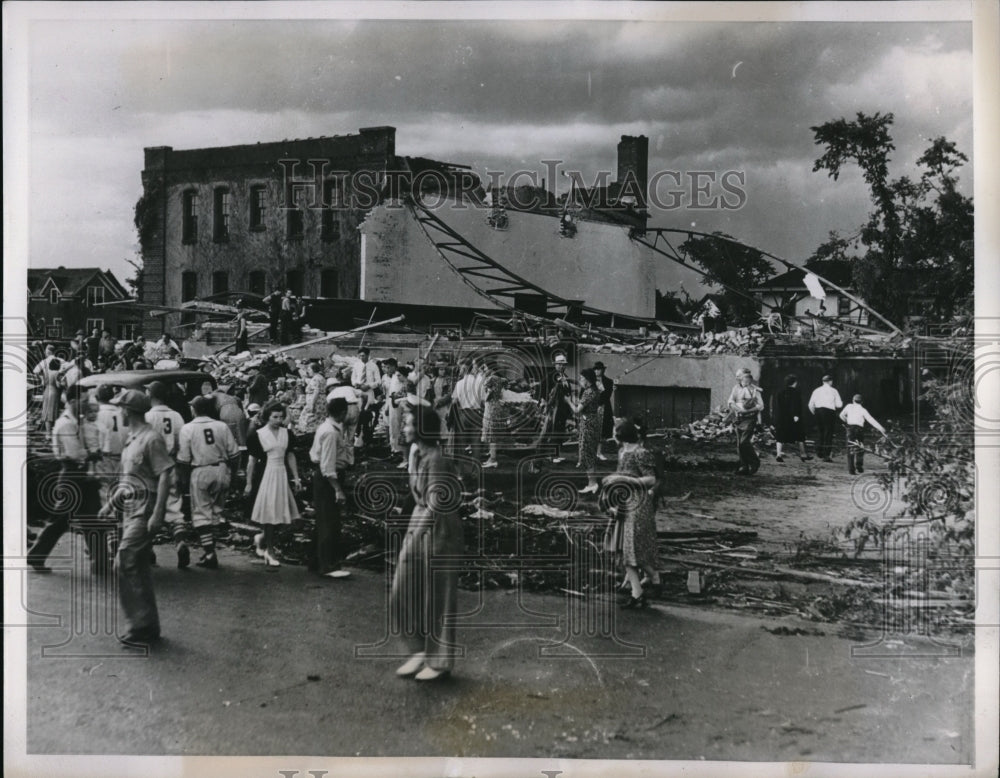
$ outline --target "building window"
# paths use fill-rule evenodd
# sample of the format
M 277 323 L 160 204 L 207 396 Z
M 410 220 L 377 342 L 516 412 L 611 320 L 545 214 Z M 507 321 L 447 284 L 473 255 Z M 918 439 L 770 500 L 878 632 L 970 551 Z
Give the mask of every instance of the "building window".
M 289 204 L 286 210 L 286 218 L 287 240 L 302 240 L 304 233 L 304 212 L 299 202 L 299 191 L 292 190 L 289 194 Z
M 231 195 L 228 189 L 219 187 L 214 190 L 214 222 L 213 237 L 215 242 L 227 242 L 229 239 L 229 229 L 230 213 Z
M 59 303 L 60 296 L 58 289 L 52 288 L 49 293 L 49 302 L 54 305 Z
M 217 271 L 212 273 L 212 292 L 213 296 L 222 294 L 229 291 L 228 280 L 228 273 L 225 271 Z
M 181 302 L 186 302 L 197 298 L 198 292 L 197 273 L 193 271 L 186 271 L 182 273 L 181 286 Z M 181 318 L 181 324 L 190 324 L 194 322 L 195 318 L 194 314 L 188 313 L 182 313 Z
M 57 317 L 52 319 L 51 324 L 46 326 L 46 338 L 62 338 L 62 319 Z
M 327 298 L 334 298 L 338 297 L 338 274 L 336 269 L 326 269 L 321 272 L 320 287 L 320 296 Z
M 198 195 L 196 191 L 191 190 L 183 193 L 182 218 L 183 216 L 182 233 L 182 242 L 186 244 L 197 242 L 198 224 L 197 210 L 198 202 Z
M 300 270 L 291 270 L 286 273 L 286 288 L 292 292 L 295 296 L 300 297 L 303 293 L 303 272 Z
M 89 286 L 87 289 L 87 306 L 104 303 L 105 299 L 104 294 L 105 290 L 103 286 Z
M 266 197 L 267 190 L 265 185 L 253 185 L 250 191 L 250 230 L 255 231 L 265 231 Z
M 118 328 L 118 334 L 117 336 L 119 340 L 133 340 L 137 332 L 137 323 L 119 323 Z
M 852 306 L 852 301 L 848 298 L 844 296 L 838 296 L 838 317 L 850 317 Z
M 249 274 L 248 291 L 256 295 L 263 297 L 265 293 L 266 275 L 264 271 L 251 271 Z
M 88 336 L 92 333 L 94 328 L 96 328 L 100 331 L 104 331 L 104 320 L 96 318 L 86 319 L 86 327 L 85 331 Z

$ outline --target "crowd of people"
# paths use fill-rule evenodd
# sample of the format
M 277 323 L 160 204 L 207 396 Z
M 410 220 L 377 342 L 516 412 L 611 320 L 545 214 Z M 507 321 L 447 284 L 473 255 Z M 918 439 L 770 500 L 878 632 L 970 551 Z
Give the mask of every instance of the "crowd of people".
M 46 559 L 72 518 L 89 517 L 106 527 L 106 542 L 88 532 L 88 550 L 95 572 L 108 569 L 112 554 L 126 627 L 123 641 L 143 643 L 158 639 L 160 628 L 150 572 L 153 536 L 164 526 L 174 541 L 178 568 L 190 566 L 192 542 L 202 551 L 196 566 L 219 569 L 216 539 L 227 499 L 242 491 L 250 521 L 259 527 L 252 546 L 268 571 L 279 570 L 278 532 L 302 516 L 303 475 L 311 476 L 314 522 L 309 568 L 330 579 L 348 578 L 341 535 L 343 518 L 351 508 L 351 473 L 361 458 L 380 458 L 386 465 L 409 471 L 409 523 L 396 568 L 390 605 L 412 657 L 396 672 L 428 681 L 449 673 L 458 572 L 448 572 L 441 587 L 427 588 L 432 556 L 463 552 L 464 544 L 458 505 L 444 499 L 469 470 L 497 468 L 501 450 L 529 460 L 529 472 L 546 462 L 564 463 L 563 447 L 574 434 L 577 439 L 577 467 L 588 481 L 579 494 L 603 498 L 613 514 L 606 543 L 625 572 L 623 608 L 642 608 L 658 587 L 655 512 L 665 479 L 662 456 L 647 448 L 642 423 L 612 417 L 614 384 L 601 361 L 570 379 L 566 354 L 556 354 L 549 370 L 513 377 L 493 358 L 401 364 L 392 356 L 377 363 L 363 346 L 354 358 L 296 360 L 268 355 L 245 384 L 227 391 L 207 379 L 189 399 L 161 380 L 119 392 L 110 382 L 84 392 L 78 382 L 90 356 L 77 354 L 75 377 L 49 352 L 36 370 L 44 383 L 42 416 L 62 478 L 81 494 L 74 508 L 53 516 L 28 550 L 31 569 L 47 573 Z M 850 472 L 863 472 L 864 424 L 885 431 L 863 407 L 860 395 L 845 406 L 828 375 L 804 406 L 793 375 L 771 401 L 771 418 L 778 442 L 777 459 L 783 461 L 783 446 L 798 445 L 801 458 L 811 459 L 804 446 L 804 407 L 816 416 L 821 431 L 816 453 L 830 462 L 830 416 L 838 412 L 848 429 Z M 754 474 L 761 465 L 752 438 L 764 407 L 762 392 L 747 369 L 742 371 L 728 401 L 735 423 L 741 474 Z M 615 471 L 599 478 L 599 461 L 617 458 Z M 169 356 L 176 346 L 168 334 L 157 344 Z

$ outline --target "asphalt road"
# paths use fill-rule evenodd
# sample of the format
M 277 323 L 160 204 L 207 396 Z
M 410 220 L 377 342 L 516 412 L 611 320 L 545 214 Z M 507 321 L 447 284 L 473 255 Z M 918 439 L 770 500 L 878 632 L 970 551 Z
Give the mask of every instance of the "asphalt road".
M 75 578 L 67 567 L 47 576 L 25 573 L 28 606 L 27 753 L 208 755 L 449 756 L 942 763 L 968 763 L 973 749 L 973 657 L 969 646 L 950 658 L 943 647 L 911 636 L 844 636 L 832 625 L 761 619 L 668 605 L 624 612 L 571 597 L 496 590 L 461 593 L 458 637 L 465 649 L 450 680 L 424 685 L 394 677 L 400 653 L 386 626 L 387 578 L 359 569 L 345 581 L 322 579 L 290 564 L 270 573 L 250 554 L 222 548 L 220 571 L 175 570 L 173 551 L 161 545 L 154 576 L 164 638 L 148 655 L 121 648 L 112 636 L 117 608 L 104 606 L 100 592 L 82 608 L 90 577 Z M 71 540 L 66 536 L 49 563 L 68 564 Z

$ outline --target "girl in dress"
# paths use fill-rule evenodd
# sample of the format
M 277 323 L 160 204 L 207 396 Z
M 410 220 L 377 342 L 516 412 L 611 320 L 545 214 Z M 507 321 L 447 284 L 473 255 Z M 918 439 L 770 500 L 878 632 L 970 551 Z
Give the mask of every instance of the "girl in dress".
M 306 367 L 307 383 L 303 407 L 297 421 L 296 432 L 300 435 L 306 436 L 315 433 L 316 429 L 326 416 L 326 379 L 323 374 L 319 360 L 312 360 Z
M 566 397 L 568 404 L 577 417 L 577 427 L 579 434 L 579 466 L 587 470 L 588 484 L 579 494 L 592 494 L 598 492 L 599 486 L 595 473 L 597 455 L 601 439 L 600 392 L 597 387 L 597 376 L 593 369 L 588 368 L 581 371 L 578 381 L 581 392 L 577 403 Z
M 440 447 L 440 418 L 431 407 L 420 406 L 404 420 L 404 436 L 408 442 L 415 445 L 411 490 L 415 505 L 402 544 L 391 592 L 390 613 L 398 633 L 402 635 L 411 658 L 396 670 L 399 677 L 415 676 L 418 681 L 433 681 L 450 673 L 456 649 L 454 621 L 457 608 L 458 571 L 446 562 L 464 553 L 464 535 L 459 510 L 462 489 L 457 471 L 453 463 L 443 456 Z M 439 559 L 445 564 L 435 565 L 435 559 Z
M 273 403 L 261 411 L 261 418 L 266 424 L 255 432 L 260 447 L 250 459 L 245 494 L 249 496 L 252 490 L 256 471 L 263 467 L 251 516 L 253 522 L 263 525 L 264 531 L 262 537 L 255 538 L 258 555 L 262 556 L 268 569 L 281 567 L 274 555 L 274 536 L 276 527 L 289 524 L 300 517 L 289 482 L 289 474 L 295 491 L 302 490 L 294 452 L 294 436 L 284 425 L 286 413 L 285 407 L 279 403 Z
M 647 573 L 654 589 L 659 588 L 658 558 L 654 500 L 650 492 L 656 481 L 656 467 L 653 454 L 640 445 L 638 430 L 633 423 L 623 420 L 615 426 L 615 438 L 620 447 L 617 472 L 604 478 L 603 485 L 613 496 L 612 500 L 618 513 L 612 538 L 613 550 L 625 568 L 627 582 L 631 590 L 630 597 L 621 605 L 626 608 L 644 607 L 647 603 L 639 573 L 640 567 Z

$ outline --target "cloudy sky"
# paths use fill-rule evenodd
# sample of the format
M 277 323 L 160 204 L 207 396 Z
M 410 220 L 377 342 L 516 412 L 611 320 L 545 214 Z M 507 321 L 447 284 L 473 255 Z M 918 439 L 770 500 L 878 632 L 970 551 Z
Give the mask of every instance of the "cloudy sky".
M 590 179 L 600 170 L 615 171 L 617 142 L 622 134 L 644 134 L 650 138 L 650 172 L 736 171 L 745 176 L 746 204 L 736 211 L 691 209 L 688 194 L 675 209 L 655 214 L 655 226 L 719 230 L 792 261 L 802 261 L 831 230 L 852 231 L 870 209 L 865 187 L 853 170 L 835 181 L 811 169 L 820 152 L 809 126 L 862 112 L 895 114 L 892 175 L 913 174 L 913 163 L 934 137 L 945 135 L 970 157 L 961 188 L 972 194 L 972 26 L 962 22 L 800 22 L 736 23 L 584 21 L 105 21 L 91 20 L 32 21 L 28 27 L 29 261 L 32 266 L 103 266 L 124 278 L 137 246 L 131 211 L 140 193 L 144 146 L 168 145 L 181 149 L 355 132 L 359 127 L 387 124 L 397 127 L 397 151 L 471 165 L 478 171 L 544 170 L 541 159 L 558 159 Z

